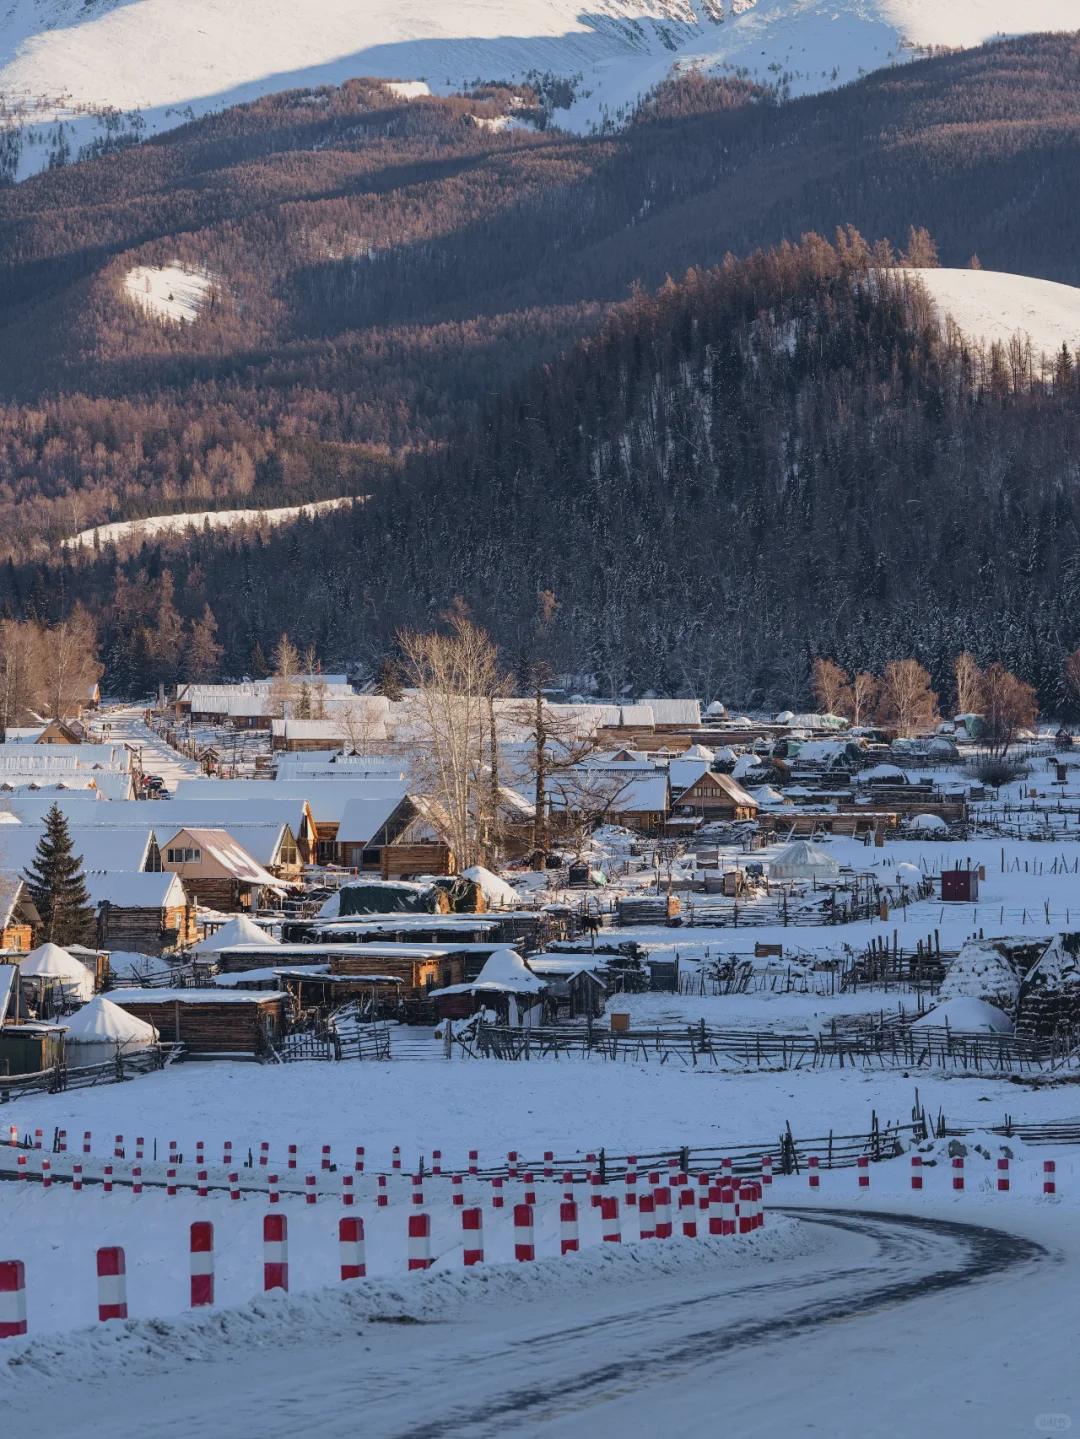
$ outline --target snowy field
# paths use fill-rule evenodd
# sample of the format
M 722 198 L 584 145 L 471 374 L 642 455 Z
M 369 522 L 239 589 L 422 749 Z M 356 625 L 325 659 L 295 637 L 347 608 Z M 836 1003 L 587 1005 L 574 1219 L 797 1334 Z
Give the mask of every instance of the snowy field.
M 976 45 L 1001 34 L 1075 28 L 1074 0 L 1034 0 L 1021 10 L 1003 0 L 837 0 L 826 7 L 817 0 L 603 0 L 585 9 L 570 0 L 509 0 L 433 5 L 427 0 L 372 0 L 359 9 L 348 0 L 274 0 L 255 6 L 236 0 L 103 0 L 91 6 L 79 0 L 40 0 L 0 12 L 0 97 L 28 123 L 18 173 L 24 177 L 46 166 L 61 123 L 72 151 L 104 134 L 108 123 L 137 117 L 144 134 L 153 134 L 206 112 L 288 88 L 340 83 L 350 77 L 370 75 L 429 85 L 435 93 L 451 92 L 480 79 L 523 79 L 531 72 L 573 78 L 578 99 L 559 119 L 579 130 L 625 111 L 675 64 L 744 69 L 765 83 L 787 78 L 795 94 L 852 81 L 865 72 L 904 60 L 920 47 Z
M 213 277 L 206 271 L 181 267 L 179 263 L 158 267 L 140 266 L 129 270 L 124 279 L 124 294 L 131 302 L 149 315 L 174 321 L 190 323 L 198 319 L 214 283 Z
M 917 271 L 934 302 L 942 321 L 949 314 L 973 344 L 981 342 L 987 348 L 996 341 L 1007 345 L 1014 336 L 1030 337 L 1036 363 L 1042 354 L 1052 358 L 1064 343 L 1074 353 L 1080 346 L 1080 289 L 1046 280 L 998 272 L 943 268 Z
M 351 496 L 290 507 L 209 511 L 163 515 L 110 523 L 82 531 L 64 542 L 65 546 L 91 547 L 95 544 L 138 545 L 163 534 L 180 533 L 189 528 L 236 528 L 244 525 L 275 526 L 292 523 L 301 516 L 308 517 L 329 512 L 353 504 Z

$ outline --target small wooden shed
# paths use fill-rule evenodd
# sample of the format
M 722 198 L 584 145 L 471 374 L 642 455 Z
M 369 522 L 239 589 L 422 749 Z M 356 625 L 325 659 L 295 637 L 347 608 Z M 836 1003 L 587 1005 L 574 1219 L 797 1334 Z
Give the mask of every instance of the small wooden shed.
M 284 993 L 187 989 L 118 989 L 110 991 L 110 1000 L 135 1016 L 155 1026 L 163 1043 L 182 1043 L 194 1054 L 236 1054 L 258 1056 L 280 1043 L 285 1033 L 286 997 Z

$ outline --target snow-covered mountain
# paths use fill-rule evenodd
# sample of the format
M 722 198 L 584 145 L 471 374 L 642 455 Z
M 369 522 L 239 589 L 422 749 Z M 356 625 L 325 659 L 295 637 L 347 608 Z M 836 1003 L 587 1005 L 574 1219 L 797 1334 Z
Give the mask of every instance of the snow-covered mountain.
M 574 79 L 576 100 L 560 121 L 580 130 L 619 113 L 677 64 L 740 69 L 765 82 L 787 79 L 793 94 L 823 89 L 935 46 L 972 46 L 1000 34 L 1073 29 L 1079 23 L 1076 0 L 843 0 L 591 0 L 585 7 L 576 0 L 0 0 L 0 123 L 20 128 L 21 144 L 8 135 L 8 169 L 24 177 L 45 165 L 52 153 L 75 157 L 82 146 L 119 129 L 149 134 L 220 107 L 283 89 L 342 81 L 361 74 L 426 82 L 438 94 L 478 79 L 520 79 L 534 71 Z

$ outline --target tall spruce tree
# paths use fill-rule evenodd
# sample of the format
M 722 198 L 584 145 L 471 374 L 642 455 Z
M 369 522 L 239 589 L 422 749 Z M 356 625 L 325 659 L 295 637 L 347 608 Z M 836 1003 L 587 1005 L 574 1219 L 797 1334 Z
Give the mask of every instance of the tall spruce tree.
M 61 945 L 76 944 L 93 945 L 96 941 L 96 923 L 82 875 L 82 858 L 72 854 L 72 843 L 66 819 L 55 802 L 45 816 L 45 830 L 38 844 L 33 864 L 23 874 L 42 923 L 41 939 Z

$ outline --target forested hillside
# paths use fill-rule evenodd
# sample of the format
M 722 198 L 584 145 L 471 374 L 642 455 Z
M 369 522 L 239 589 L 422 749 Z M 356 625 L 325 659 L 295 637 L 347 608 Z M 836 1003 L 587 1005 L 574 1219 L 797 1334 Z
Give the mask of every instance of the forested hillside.
M 975 250 L 986 267 L 1080 281 L 1072 218 L 1080 180 L 1080 48 L 1069 38 L 1035 37 L 883 71 L 846 90 L 784 104 L 745 83 L 687 79 L 664 90 L 625 132 L 590 139 L 530 128 L 494 129 L 512 110 L 516 121 L 547 118 L 535 94 L 488 89 L 469 99 L 401 101 L 374 81 L 272 98 L 201 121 L 152 142 L 48 173 L 0 193 L 0 487 L 2 533 L 16 557 L 90 524 L 167 510 L 291 503 L 371 488 L 407 451 L 446 439 L 454 425 L 475 420 L 485 397 L 595 330 L 605 308 L 688 268 L 846 222 L 902 246 L 912 223 L 932 230 L 945 264 L 965 264 Z M 178 260 L 209 273 L 216 288 L 197 321 L 183 326 L 149 317 L 122 293 L 130 269 Z
M 107 555 L 47 581 L 70 599 L 105 597 L 106 660 L 112 682 L 129 688 L 176 676 L 182 665 L 176 597 L 194 614 L 212 606 L 227 671 L 248 669 L 282 626 L 329 657 L 362 661 L 374 674 L 401 624 L 430 625 L 457 595 L 500 641 L 507 664 L 523 672 L 539 657 L 579 685 L 594 675 L 602 692 L 681 691 L 761 704 L 798 694 L 813 654 L 828 653 L 850 668 L 880 669 L 888 659 L 912 653 L 943 678 L 960 650 L 998 657 L 1056 702 L 1063 658 L 1080 640 L 1080 384 L 1074 354 L 1062 353 L 1046 376 L 1017 348 L 979 354 L 934 321 L 918 278 L 894 267 L 886 244 L 871 248 L 852 230 L 831 244 L 817 237 L 666 284 L 654 299 L 640 293 L 572 354 L 489 404 L 483 418 L 438 450 L 414 455 L 364 506 L 249 544 L 221 545 L 205 535 L 165 558 L 149 551 L 121 565 Z M 50 604 L 46 583 L 9 569 L 5 587 L 13 606 Z
M 884 71 L 843 91 L 787 103 L 743 82 L 687 78 L 660 90 L 624 132 L 588 138 L 500 122 L 548 118 L 531 94 L 490 88 L 465 99 L 400 101 L 375 82 L 271 98 L 0 193 L 0 514 L 10 557 L 1 597 L 15 613 L 55 614 L 79 595 L 104 619 L 109 685 L 128 689 L 176 677 L 184 628 L 216 615 L 224 671 L 239 674 L 286 629 L 336 663 L 379 662 L 401 621 L 430 619 L 460 593 L 516 661 L 544 650 L 563 673 L 597 675 L 602 686 L 788 698 L 814 647 L 864 666 L 913 649 L 936 668 L 963 647 L 987 647 L 1047 693 L 1075 639 L 1075 385 L 1069 365 L 1047 384 L 1024 363 L 977 363 L 905 293 L 883 293 L 886 250 L 906 247 L 913 227 L 931 230 L 943 261 L 1080 282 L 1073 217 L 1080 188 L 1080 44 L 1067 37 L 1033 37 Z M 262 541 L 212 537 L 59 567 L 46 544 L 93 523 L 166 510 L 294 503 L 344 492 L 368 496 L 363 507 Z M 210 300 L 191 325 L 156 320 L 123 294 L 131 268 L 180 261 L 211 276 Z M 850 224 L 882 245 L 873 264 L 856 238 L 738 262 L 724 258 Z

